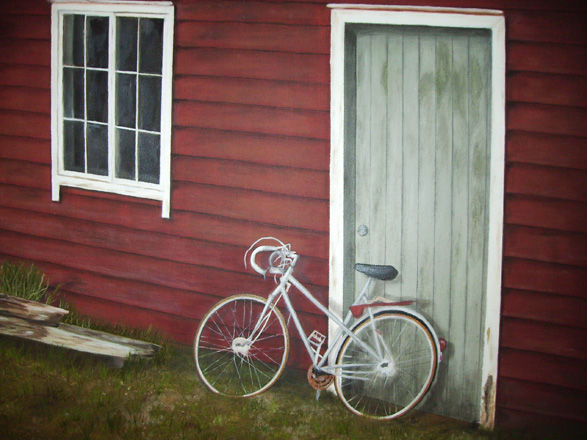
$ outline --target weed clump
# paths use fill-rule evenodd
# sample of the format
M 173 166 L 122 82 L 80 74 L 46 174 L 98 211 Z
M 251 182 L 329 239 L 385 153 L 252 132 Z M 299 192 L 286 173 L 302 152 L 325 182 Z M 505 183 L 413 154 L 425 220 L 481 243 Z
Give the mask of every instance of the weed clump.
M 0 293 L 16 296 L 29 300 L 50 304 L 55 301 L 56 295 L 59 288 L 51 288 L 44 274 L 32 264 L 29 266 L 24 263 L 18 263 L 6 261 L 0 265 Z

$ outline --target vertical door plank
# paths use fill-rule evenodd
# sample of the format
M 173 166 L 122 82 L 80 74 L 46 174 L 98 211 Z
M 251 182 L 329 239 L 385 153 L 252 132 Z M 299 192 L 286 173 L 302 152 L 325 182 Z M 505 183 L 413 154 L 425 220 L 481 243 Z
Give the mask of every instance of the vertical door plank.
M 402 231 L 402 239 L 401 243 L 402 255 L 400 267 L 400 282 L 402 286 L 402 297 L 412 299 L 417 298 L 418 280 L 418 227 L 419 161 L 419 115 L 418 110 L 419 74 L 419 37 L 417 33 L 405 32 L 403 40 L 403 98 L 404 102 L 403 111 L 403 159 L 402 182 L 403 204 Z
M 452 104 L 453 94 L 451 77 L 453 73 L 452 68 L 452 39 L 450 35 L 440 34 L 436 40 L 436 109 L 435 180 L 431 185 L 435 187 L 434 235 L 434 261 L 433 265 L 434 275 L 434 301 L 432 313 L 439 330 L 443 332 L 447 330 L 451 303 L 450 299 L 451 285 L 450 272 L 451 258 L 452 184 L 452 144 L 453 140 L 452 121 Z
M 468 84 L 469 80 L 468 63 L 468 38 L 461 37 L 454 40 L 453 45 L 453 105 L 452 109 L 453 151 L 453 177 L 451 267 L 450 274 L 452 283 L 450 300 L 451 304 L 449 331 L 443 335 L 450 343 L 449 356 L 447 356 L 445 368 L 451 371 L 444 391 L 446 398 L 460 408 L 469 399 L 463 396 L 462 379 L 466 360 L 465 343 L 467 312 L 467 271 L 468 217 L 468 146 Z
M 435 173 L 435 149 L 436 115 L 435 58 L 436 46 L 434 36 L 424 33 L 420 38 L 420 46 L 419 99 L 418 103 L 419 115 L 419 189 L 418 200 L 419 204 L 418 213 L 418 286 L 417 295 L 420 307 L 430 314 L 433 300 L 434 284 L 434 254 L 433 245 L 434 241 Z
M 387 156 L 386 165 L 387 169 L 385 227 L 387 236 L 385 241 L 386 247 L 384 260 L 386 264 L 391 264 L 403 273 L 401 265 L 402 243 L 402 205 L 403 195 L 402 180 L 403 154 L 402 150 L 403 128 L 403 99 L 402 95 L 403 83 L 403 39 L 401 33 L 395 32 L 387 35 L 387 75 L 386 82 L 388 91 L 387 96 L 388 113 L 386 123 L 388 127 L 387 140 Z M 385 298 L 402 298 L 401 279 L 396 281 L 385 283 Z
M 437 98 L 435 112 L 436 116 L 435 173 L 435 180 L 427 183 L 435 190 L 434 229 L 434 241 L 428 245 L 433 248 L 433 307 L 428 312 L 432 317 L 437 330 L 441 334 L 445 334 L 449 326 L 450 310 L 452 306 L 451 295 L 451 244 L 452 232 L 451 228 L 452 218 L 452 145 L 453 138 L 452 125 L 452 104 L 453 95 L 451 78 L 452 74 L 452 39 L 450 34 L 441 33 L 436 38 L 436 66 L 435 85 Z M 442 391 L 434 395 L 427 406 L 437 412 L 442 411 L 444 404 L 443 399 L 445 391 L 448 371 L 441 368 L 437 381 Z
M 369 210 L 370 202 L 369 197 L 370 193 L 369 180 L 371 160 L 370 156 L 371 98 L 370 88 L 371 76 L 371 35 L 359 34 L 357 38 L 357 65 L 356 142 L 356 177 L 355 181 L 356 189 L 355 199 L 356 209 L 356 218 L 355 227 L 357 228 L 361 225 L 369 225 L 370 221 Z M 355 254 L 356 262 L 369 262 L 369 247 L 363 237 L 358 236 L 356 229 L 353 233 L 356 241 L 355 248 Z M 355 273 L 355 292 L 364 284 L 366 278 L 363 274 Z
M 385 216 L 388 201 L 386 192 L 387 168 L 387 122 L 387 39 L 385 35 L 379 32 L 371 36 L 371 66 L 370 91 L 371 96 L 370 103 L 371 110 L 370 127 L 370 173 L 362 178 L 369 181 L 369 221 L 368 226 L 369 232 L 364 238 L 369 248 L 369 258 L 366 262 L 372 264 L 385 264 L 385 251 L 387 240 L 395 238 L 387 236 Z M 381 292 L 380 287 L 376 292 Z
M 490 52 L 488 38 L 481 36 L 470 36 L 469 61 L 470 82 L 469 93 L 469 191 L 469 218 L 467 293 L 467 327 L 465 344 L 463 348 L 468 357 L 464 367 L 463 386 L 469 388 L 475 395 L 473 401 L 480 401 L 480 381 L 484 308 L 484 299 L 486 248 L 486 229 L 488 173 L 487 173 L 489 137 L 488 128 L 489 108 L 488 89 L 490 85 L 489 79 L 490 65 Z M 463 414 L 471 417 L 475 414 Z

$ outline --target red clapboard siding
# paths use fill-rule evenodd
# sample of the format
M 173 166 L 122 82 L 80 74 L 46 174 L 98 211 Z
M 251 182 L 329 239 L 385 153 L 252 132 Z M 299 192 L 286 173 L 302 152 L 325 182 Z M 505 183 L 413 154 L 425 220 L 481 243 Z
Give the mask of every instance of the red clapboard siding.
M 508 129 L 513 130 L 531 131 L 544 133 L 557 134 L 571 136 L 585 136 L 585 121 L 587 121 L 587 109 L 581 108 L 539 105 L 537 104 L 533 105 L 524 103 L 508 103 L 507 120 Z
M 12 38 L 29 39 L 49 40 L 51 28 L 50 25 L 51 20 L 49 15 L 2 15 L 0 18 L 0 29 L 2 29 L 2 36 L 6 38 L 8 37 Z
M 330 28 L 325 26 L 312 26 L 227 22 L 209 22 L 181 21 L 176 23 L 175 30 L 176 47 L 209 47 L 229 49 L 240 49 L 303 53 L 330 54 Z
M 330 146 L 328 141 L 324 140 L 290 138 L 275 136 L 221 131 L 212 129 L 187 128 L 177 127 L 174 131 L 172 150 L 176 153 L 183 155 L 247 161 L 272 165 L 323 170 L 329 170 L 329 160 Z
M 187 290 L 199 294 L 205 294 L 222 298 L 232 293 L 247 292 L 265 295 L 270 291 L 273 285 L 261 282 L 259 276 L 239 274 L 218 269 L 193 266 L 147 257 L 95 248 L 54 240 L 29 237 L 24 241 L 21 234 L 0 230 L 0 249 L 8 249 L 12 257 L 33 261 L 48 261 L 71 268 L 73 275 L 76 271 L 91 269 L 95 273 L 105 276 L 125 279 L 135 282 L 144 282 L 173 289 Z M 292 302 L 301 310 L 307 310 L 306 302 L 296 295 Z M 325 290 L 320 288 L 313 288 L 322 301 L 326 301 Z M 77 258 L 70 258 L 73 254 Z
M 159 207 L 144 204 L 142 199 L 120 197 L 120 200 L 104 198 L 102 194 L 66 188 L 62 188 L 62 199 L 59 203 L 51 202 L 49 185 L 44 189 L 22 188 L 0 185 L 0 198 L 4 206 L 64 216 L 148 231 L 154 231 L 199 239 L 240 246 L 243 253 L 251 243 L 261 236 L 274 236 L 292 244 L 293 248 L 303 256 L 312 256 L 324 259 L 328 258 L 328 234 L 309 231 L 297 231 L 289 227 L 284 228 L 263 224 L 174 210 L 172 220 L 161 222 Z
M 572 360 L 555 356 L 538 353 L 518 351 L 505 348 L 500 353 L 499 368 L 500 376 L 504 378 L 516 379 L 559 386 L 586 391 L 587 389 L 587 378 L 584 373 L 587 367 L 587 362 L 578 360 Z M 531 364 L 534 368 L 527 368 Z
M 503 408 L 496 406 L 496 426 L 503 429 L 511 428 L 517 430 L 522 428 L 526 428 L 530 431 L 535 432 L 539 429 L 542 436 L 554 438 L 577 438 L 577 432 L 582 433 L 584 429 L 580 421 L 572 421 L 562 416 L 538 414 L 531 412 L 520 410 L 516 410 L 509 408 Z
M 507 77 L 506 89 L 508 102 L 520 102 L 568 106 L 587 107 L 587 77 L 583 76 L 557 75 L 523 72 L 511 72 Z
M 587 267 L 587 234 L 571 233 L 518 226 L 506 225 L 504 233 L 504 256 L 511 257 L 515 257 L 562 264 L 567 264 Z
M 175 74 L 182 75 L 202 75 L 224 77 L 263 79 L 329 84 L 330 74 L 329 55 L 324 55 L 269 52 L 203 48 L 192 49 L 176 48 L 174 68 Z
M 244 292 L 253 293 L 263 296 L 267 296 L 273 285 L 259 277 L 255 277 L 257 281 L 254 290 L 247 290 L 230 286 L 226 286 L 222 296 L 214 296 L 202 293 L 168 287 L 135 280 L 130 280 L 108 276 L 81 269 L 75 269 L 49 263 L 35 261 L 35 265 L 46 274 L 51 286 L 60 285 L 60 291 L 64 289 L 75 294 L 121 303 L 130 306 L 172 314 L 188 318 L 199 319 L 209 310 L 211 306 L 224 297 Z M 320 320 L 320 316 L 316 315 L 317 309 L 298 295 L 292 294 L 292 302 L 303 318 L 315 323 Z M 317 297 L 322 303 L 327 303 L 326 290 L 311 286 Z M 9 257 L 0 255 L 0 259 L 12 259 Z
M 555 43 L 584 44 L 587 40 L 587 30 L 585 26 L 587 19 L 587 13 L 549 11 L 547 14 L 541 11 L 515 10 L 507 11 L 506 30 L 508 41 L 522 41 Z
M 587 204 L 580 202 L 573 202 L 525 196 L 510 195 L 506 197 L 505 208 L 505 223 L 546 228 L 558 230 L 587 233 L 587 222 L 585 222 L 585 218 L 587 211 Z
M 317 198 L 327 200 L 329 195 L 329 174 L 325 171 L 320 171 L 270 166 L 241 162 L 199 158 L 190 158 L 182 156 L 174 158 L 172 172 L 175 180 L 232 187 L 236 188 L 249 189 L 305 197 Z
M 96 247 L 194 265 L 209 267 L 216 267 L 235 272 L 248 273 L 243 264 L 243 249 L 239 246 L 232 246 L 161 234 L 66 218 L 19 211 L 9 208 L 0 208 L 0 228 L 11 231 Z M 328 282 L 327 261 L 305 257 L 303 267 L 297 272 L 311 283 L 327 286 Z
M 19 64 L 35 66 L 50 66 L 50 54 L 51 50 L 49 41 L 37 40 L 24 40 L 0 39 L 0 60 L 6 64 Z
M 557 325 L 551 324 L 547 325 L 541 322 L 532 321 L 503 317 L 502 322 L 500 335 L 501 341 L 501 346 L 520 350 L 531 351 L 583 360 L 587 360 L 587 341 L 585 338 L 585 330 L 573 327 Z
M 581 421 L 585 422 L 584 403 L 587 398 L 587 393 L 579 390 L 565 389 L 562 393 L 559 387 L 554 386 L 521 381 L 504 378 L 498 382 L 498 405 L 502 408 L 527 411 L 548 416 L 553 416 L 571 420 Z
M 325 84 L 311 84 L 277 81 L 231 78 L 180 76 L 174 79 L 174 93 L 175 99 L 257 105 L 281 108 L 291 108 L 328 111 L 330 106 L 329 97 L 329 87 Z
M 39 66 L 13 65 L 5 64 L 0 66 L 0 85 L 7 86 L 28 86 L 38 88 L 50 88 L 50 68 L 47 66 Z
M 87 296 L 141 308 L 179 316 L 192 319 L 199 319 L 218 299 L 217 297 L 196 293 L 190 291 L 165 287 L 144 282 L 110 277 L 84 270 L 73 270 L 67 267 L 43 262 L 34 262 L 36 266 L 46 274 L 49 282 L 54 286 L 59 285 L 60 291 L 64 289 L 74 294 Z
M 571 266 L 509 258 L 505 258 L 503 268 L 503 287 L 507 288 L 547 292 L 586 298 L 587 294 L 584 287 L 587 283 L 587 269 Z
M 226 294 L 218 283 L 213 278 L 222 279 L 225 285 L 242 285 L 246 291 L 251 282 L 252 277 L 214 269 L 198 267 L 130 254 L 83 246 L 56 240 L 43 239 L 30 236 L 24 241 L 22 234 L 14 233 L 7 231 L 0 231 L 0 249 L 13 249 L 11 254 L 30 260 L 50 261 L 62 265 L 67 265 L 73 269 L 84 270 L 91 268 L 95 272 L 107 276 L 151 283 L 168 287 L 218 295 Z
M 587 328 L 587 322 L 585 318 L 587 310 L 587 299 L 553 294 L 511 289 L 504 289 L 502 300 L 502 315 L 513 318 L 519 318 L 556 324 L 572 326 L 580 328 Z
M 28 137 L 40 139 L 50 139 L 50 115 L 37 113 L 0 110 L 0 136 L 3 135 Z
M 62 294 L 63 298 L 77 311 L 81 314 L 90 317 L 93 322 L 117 323 L 132 328 L 146 328 L 150 327 L 179 342 L 186 344 L 192 344 L 193 338 L 197 324 L 194 320 L 187 319 L 177 316 L 139 308 L 134 306 L 128 306 L 115 302 L 106 301 L 91 297 L 74 294 L 64 291 Z
M 506 46 L 506 62 L 508 71 L 526 71 L 548 73 L 555 73 L 573 75 L 583 75 L 587 68 L 587 46 L 517 42 L 509 42 Z
M 178 209 L 187 210 L 250 221 L 254 221 L 326 232 L 328 228 L 328 202 L 318 200 L 297 198 L 237 189 L 228 189 L 216 187 L 183 183 L 174 184 L 173 205 Z
M 200 1 L 180 1 L 176 6 L 176 14 L 179 20 L 221 21 L 255 23 L 307 24 L 312 25 L 330 25 L 330 10 L 323 4 L 307 4 L 302 7 L 295 3 L 277 3 L 253 1 Z
M 50 165 L 51 155 L 51 146 L 49 140 L 42 140 L 31 138 L 14 137 L 8 136 L 3 136 L 0 139 L 1 144 L 5 146 L 0 149 L 0 158 L 5 159 L 9 159 L 33 162 L 46 165 Z
M 47 165 L 23 161 L 3 160 L 0 163 L 0 183 L 22 186 L 38 188 L 42 186 L 49 188 L 51 180 L 51 168 Z
M 318 139 L 329 139 L 329 112 L 323 112 L 279 109 L 263 107 L 238 105 L 182 101 L 177 101 L 174 105 L 173 116 L 175 125 L 186 127 L 197 127 L 278 135 L 304 137 Z
M 50 115 L 50 107 L 51 101 L 50 90 L 43 88 L 21 87 L 0 87 L 0 109 L 7 110 L 15 110 L 20 111 L 41 113 Z
M 555 3 L 549 0 L 452 0 L 448 1 L 444 0 L 412 0 L 402 2 L 402 5 L 416 6 L 443 7 L 475 8 L 496 9 L 533 9 L 549 11 L 565 10 L 585 12 L 585 8 L 582 3 L 575 0 L 565 0 Z M 368 0 L 360 4 L 387 5 L 393 3 L 388 0 Z M 331 3 L 327 0 L 296 0 L 297 3 L 303 3 L 305 5 L 309 3 L 318 3 L 325 5 Z M 356 4 L 353 0 L 340 1 L 341 4 L 347 3 Z M 199 1 L 197 0 L 182 0 L 188 2 Z M 273 2 L 282 0 L 267 0 Z
M 36 0 L 20 0 L 15 2 L 9 1 L 4 3 L 2 7 L 2 12 L 5 14 L 21 14 L 34 15 L 36 14 L 45 15 L 50 13 L 50 3 L 42 1 Z
M 506 170 L 506 182 L 505 186 L 507 194 L 522 194 L 558 198 L 569 200 L 587 201 L 587 174 L 581 170 L 577 170 L 558 168 L 554 168 L 531 165 L 525 165 L 516 163 L 509 166 Z
M 583 137 L 574 137 L 517 131 L 513 130 L 509 130 L 507 135 L 506 144 L 506 157 L 508 162 L 521 162 L 570 168 L 587 169 L 587 140 Z

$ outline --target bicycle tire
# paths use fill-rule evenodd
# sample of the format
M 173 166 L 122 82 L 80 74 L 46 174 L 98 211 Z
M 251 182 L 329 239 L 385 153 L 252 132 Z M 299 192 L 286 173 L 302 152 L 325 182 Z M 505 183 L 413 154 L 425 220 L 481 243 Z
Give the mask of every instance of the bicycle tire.
M 392 311 L 386 310 L 358 322 L 353 328 L 353 333 L 376 352 L 384 354 L 384 362 L 379 362 L 349 335 L 343 342 L 337 356 L 335 386 L 338 396 L 349 410 L 355 414 L 379 420 L 391 420 L 402 416 L 415 407 L 424 397 L 430 388 L 436 375 L 438 364 L 438 350 L 431 328 L 417 317 L 404 311 Z
M 255 295 L 241 294 L 226 298 L 212 307 L 202 319 L 194 338 L 194 356 L 198 375 L 208 389 L 215 393 L 235 397 L 247 397 L 256 395 L 270 388 L 280 376 L 287 362 L 289 351 L 289 336 L 286 323 L 281 312 L 275 307 L 269 310 L 269 318 L 252 345 L 243 348 L 255 325 L 266 303 L 266 299 Z

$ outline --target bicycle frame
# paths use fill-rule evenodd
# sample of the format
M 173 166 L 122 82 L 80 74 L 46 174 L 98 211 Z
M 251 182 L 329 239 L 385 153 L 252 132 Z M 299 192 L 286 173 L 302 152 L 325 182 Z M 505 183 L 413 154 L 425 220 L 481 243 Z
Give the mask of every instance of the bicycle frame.
M 349 327 L 350 322 L 354 318 L 350 310 L 342 320 L 319 302 L 305 286 L 292 275 L 299 256 L 296 254 L 287 270 L 282 274 L 278 285 L 270 294 L 250 338 L 251 345 L 257 339 L 253 336 L 264 327 L 268 310 L 276 306 L 282 297 L 286 306 L 315 368 L 330 374 L 336 374 L 337 365 L 326 365 L 330 355 L 344 334 L 350 337 L 365 350 L 379 360 L 383 360 L 381 354 L 374 351 L 371 347 L 355 336 Z M 338 326 L 337 333 L 324 354 L 320 355 L 318 351 L 313 350 L 308 337 L 290 300 L 288 293 L 291 284 L 301 293 L 316 307 Z M 372 278 L 368 278 L 363 288 L 353 304 L 359 304 L 366 300 Z

